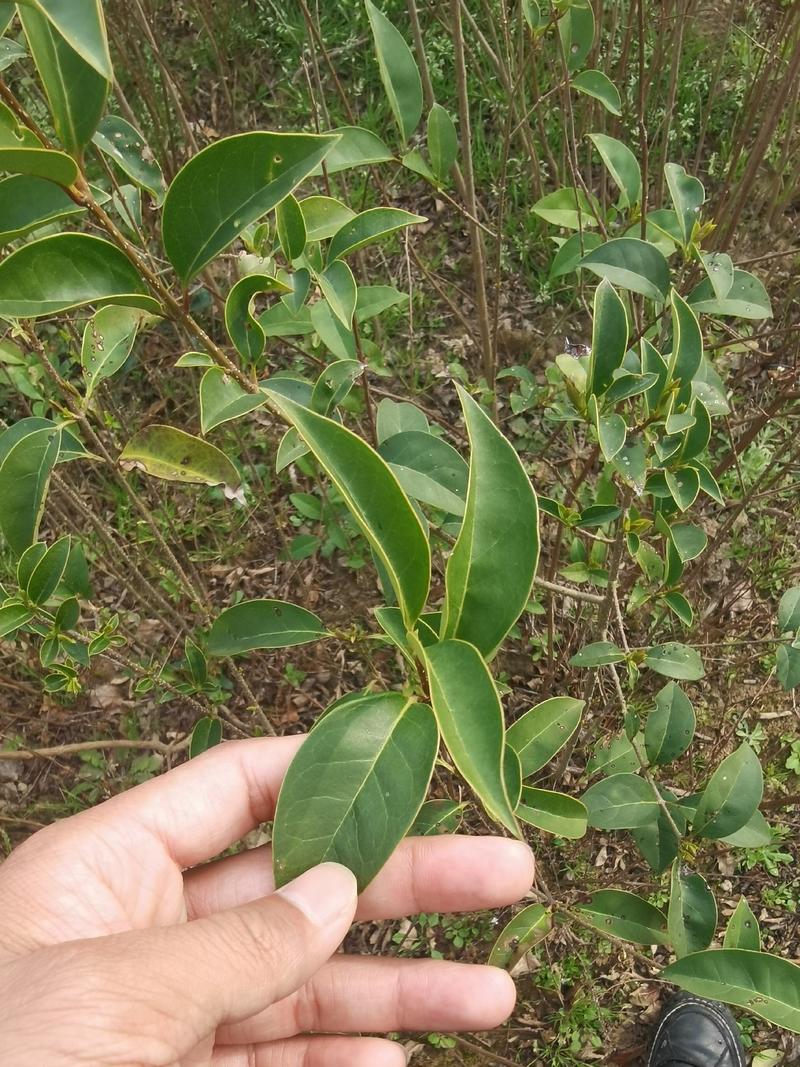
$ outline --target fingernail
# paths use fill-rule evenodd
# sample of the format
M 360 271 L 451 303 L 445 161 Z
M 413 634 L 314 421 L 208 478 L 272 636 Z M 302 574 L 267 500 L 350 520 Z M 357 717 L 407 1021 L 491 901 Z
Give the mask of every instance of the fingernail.
M 352 917 L 355 910 L 357 895 L 356 879 L 350 870 L 342 865 L 328 862 L 313 868 L 278 890 L 278 894 L 300 910 L 314 925 L 322 927 L 340 919 L 345 915 Z

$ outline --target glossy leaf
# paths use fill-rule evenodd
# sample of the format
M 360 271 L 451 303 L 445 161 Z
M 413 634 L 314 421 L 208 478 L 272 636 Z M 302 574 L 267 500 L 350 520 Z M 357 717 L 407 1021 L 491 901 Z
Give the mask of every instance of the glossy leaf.
M 23 174 L 18 174 L 0 181 L 0 244 L 4 245 L 52 222 L 75 215 L 82 215 L 84 210 L 73 201 L 62 188 L 50 181 L 39 177 Z
M 34 617 L 34 613 L 23 605 L 15 603 L 0 605 L 0 640 L 12 640 L 18 630 L 29 622 Z
M 336 136 L 325 135 L 260 132 L 250 132 L 222 139 L 204 149 L 187 162 L 171 183 L 164 202 L 162 224 L 164 249 L 184 285 L 239 236 L 245 228 L 271 210 L 296 188 L 324 158 L 336 142 Z
M 681 680 L 696 681 L 703 677 L 705 673 L 700 655 L 696 650 L 677 642 L 669 642 L 649 649 L 644 661 L 645 665 L 658 673 L 670 678 Z
M 289 293 L 289 287 L 275 277 L 258 273 L 245 275 L 233 285 L 226 300 L 224 314 L 226 329 L 231 340 L 241 357 L 248 362 L 255 362 L 263 353 L 265 342 L 265 333 L 260 321 L 254 314 L 255 297 L 263 293 Z
M 456 516 L 464 515 L 469 473 L 468 466 L 458 452 L 443 440 L 425 432 L 411 430 L 392 435 L 379 446 L 379 453 L 389 464 L 406 492 L 413 498 Z
M 251 393 L 246 391 L 220 367 L 214 366 L 205 371 L 200 384 L 199 395 L 201 428 L 204 435 L 214 428 L 226 422 L 234 420 L 264 405 L 268 399 L 263 392 Z
M 364 211 L 342 226 L 331 239 L 328 254 L 329 263 L 348 255 L 363 247 L 403 228 L 426 221 L 424 217 L 397 208 L 378 207 Z
M 800 630 L 800 586 L 794 586 L 786 591 L 782 596 L 779 605 L 777 615 L 778 631 L 782 633 Z
M 603 243 L 603 238 L 598 234 L 586 231 L 573 234 L 565 240 L 558 250 L 550 267 L 549 278 L 554 279 L 576 271 L 580 268 L 580 262 L 584 254 Z
M 673 822 L 682 835 L 686 830 L 686 816 L 676 803 L 676 797 L 666 788 L 660 786 L 659 791 L 666 803 L 672 817 L 671 822 L 664 812 L 660 811 L 657 820 L 645 826 L 630 830 L 631 834 L 644 858 L 655 873 L 659 874 L 669 868 L 678 855 L 681 837 L 676 834 Z
M 395 693 L 360 695 L 334 708 L 318 720 L 290 765 L 279 794 L 273 832 L 274 871 L 276 884 L 280 887 L 319 863 L 335 860 L 354 872 L 360 892 L 370 883 L 413 824 L 427 792 L 438 747 L 438 732 L 431 708 Z
M 669 529 L 669 535 L 682 562 L 688 562 L 701 555 L 707 546 L 708 540 L 704 530 L 700 527 L 690 523 L 674 523 Z
M 522 774 L 520 760 L 513 748 L 506 744 L 503 757 L 503 774 L 508 798 L 511 809 L 516 812 L 519 806 L 522 794 Z
M 639 769 L 640 764 L 630 739 L 623 733 L 606 741 L 599 742 L 595 748 L 586 766 L 586 772 L 589 777 L 599 774 L 606 776 L 627 772 L 633 772 Z
M 0 464 L 0 498 L 3 502 L 0 512 L 0 531 L 14 553 L 18 556 L 36 540 L 52 471 L 59 455 L 60 431 L 57 427 L 44 427 L 19 438 L 9 449 Z
M 602 890 L 593 894 L 590 903 L 578 905 L 578 910 L 592 927 L 600 932 L 642 945 L 668 944 L 667 920 L 663 912 L 643 899 L 629 892 L 617 890 Z
M 516 809 L 516 816 L 524 822 L 550 834 L 569 839 L 578 839 L 586 834 L 588 814 L 585 805 L 579 800 L 558 792 L 526 786 L 523 786 L 521 800 Z
M 64 152 L 44 148 L 34 133 L 18 123 L 16 117 L 5 104 L 0 103 L 0 172 L 36 176 L 66 187 L 73 184 L 78 176 L 78 169 L 74 159 Z
M 741 848 L 760 848 L 771 843 L 773 839 L 773 833 L 762 813 L 757 809 L 743 827 L 735 832 L 720 839 L 728 845 Z
M 572 656 L 569 662 L 571 666 L 586 667 L 596 667 L 623 662 L 626 654 L 612 642 L 595 642 L 585 646 Z
M 585 193 L 581 190 L 570 187 L 563 187 L 542 197 L 532 208 L 533 213 L 554 225 L 569 229 L 580 230 L 597 226 L 596 206 L 588 200 Z
M 692 822 L 694 832 L 703 837 L 717 839 L 733 834 L 744 826 L 758 808 L 763 794 L 763 773 L 759 759 L 748 743 L 743 743 L 736 751 L 724 759 L 712 776 L 702 795 Z
M 216 366 L 213 359 L 207 352 L 201 352 L 191 351 L 183 354 L 175 363 L 173 367 L 180 368 L 206 368 Z
M 684 753 L 691 743 L 695 731 L 696 719 L 692 704 L 675 682 L 670 682 L 655 696 L 655 709 L 649 714 L 645 728 L 645 749 L 650 765 L 661 765 L 669 763 Z
M 425 650 L 425 658 L 433 709 L 444 741 L 457 768 L 481 801 L 490 816 L 519 837 L 519 831 L 509 799 L 503 768 L 505 751 L 503 712 L 494 682 L 479 652 L 473 645 L 461 640 L 445 640 Z
M 397 434 L 408 431 L 430 432 L 427 418 L 419 408 L 407 402 L 396 402 L 387 398 L 380 401 L 377 409 L 376 420 L 377 436 L 379 444 L 383 444 L 387 439 Z
M 355 126 L 342 126 L 329 132 L 339 138 L 324 160 L 324 171 L 330 175 L 357 167 L 390 161 L 394 158 L 392 153 L 378 136 L 369 130 Z M 315 175 L 323 174 L 323 165 L 317 165 L 311 173 Z M 308 236 L 310 241 L 321 239 Z
M 466 804 L 448 800 L 442 799 L 428 801 L 423 804 L 412 826 L 408 832 L 408 836 L 435 836 L 441 834 L 456 833 L 460 825 Z
M 733 914 L 730 918 L 725 932 L 723 944 L 723 949 L 742 949 L 758 952 L 761 948 L 761 935 L 758 921 L 748 904 L 747 900 L 742 895 Z
M 192 731 L 189 749 L 189 759 L 194 758 L 220 743 L 222 739 L 222 721 L 217 717 L 205 716 L 197 721 Z
M 87 323 L 82 337 L 81 363 L 86 381 L 86 398 L 90 397 L 99 382 L 112 376 L 120 370 L 130 355 L 144 313 L 138 309 L 111 305 L 100 310 Z
M 700 258 L 709 280 L 716 300 L 724 300 L 728 295 L 733 285 L 734 279 L 734 268 L 731 258 L 727 254 L 719 252 L 700 252 Z
M 136 270 L 121 250 L 100 238 L 80 233 L 65 233 L 42 238 L 24 245 L 0 262 L 0 316 L 12 318 L 34 318 L 54 314 L 86 304 L 123 304 L 159 313 L 160 307 L 147 291 Z
M 290 194 L 277 205 L 275 213 L 277 235 L 285 258 L 290 262 L 300 257 L 305 249 L 307 238 L 305 218 L 297 200 Z
M 676 403 L 685 403 L 691 398 L 691 383 L 701 364 L 703 357 L 703 348 L 702 337 L 698 321 L 691 307 L 673 290 L 671 296 L 672 304 L 673 350 L 669 360 L 669 379 L 681 383 L 676 398 Z
M 598 70 L 584 70 L 574 76 L 570 84 L 575 89 L 582 93 L 600 101 L 608 112 L 618 117 L 621 113 L 621 100 L 619 92 L 616 87 L 604 73 Z
M 774 955 L 740 949 L 727 948 L 720 950 L 707 950 L 689 955 L 667 967 L 660 977 L 698 996 L 738 1006 L 778 1026 L 800 1033 L 800 967 L 790 961 Z
M 213 656 L 226 656 L 237 655 L 254 649 L 290 647 L 316 641 L 328 635 L 324 625 L 317 616 L 303 608 L 280 600 L 270 599 L 257 599 L 242 602 L 222 611 L 212 624 L 208 639 L 208 653 Z
M 683 246 L 688 246 L 691 241 L 694 227 L 699 217 L 700 209 L 705 199 L 705 192 L 702 182 L 687 173 L 684 167 L 675 163 L 665 163 L 664 172 L 683 238 Z
M 593 11 L 590 3 L 576 4 L 570 6 L 558 22 L 559 33 L 568 71 L 572 72 L 578 70 L 583 64 L 591 49 L 594 42 L 595 22 Z
M 26 592 L 29 599 L 35 604 L 45 604 L 55 592 L 61 581 L 65 571 L 70 553 L 71 539 L 69 535 L 65 535 L 53 543 L 44 553 L 33 569 L 29 579 L 26 584 Z
M 707 948 L 713 938 L 717 923 L 717 907 L 713 894 L 704 879 L 696 873 L 682 873 L 680 860 L 676 859 L 672 866 L 668 922 L 669 935 L 673 950 L 678 958 Z
M 20 6 L 33 8 L 48 19 L 57 33 L 92 67 L 107 81 L 112 81 L 114 77 L 109 52 L 101 0 L 89 0 L 75 5 L 74 0 L 20 0 Z
M 543 768 L 573 736 L 579 725 L 584 705 L 584 701 L 565 696 L 549 698 L 525 712 L 508 730 L 506 740 L 520 758 L 523 778 L 528 778 Z
M 777 650 L 776 657 L 776 678 L 784 690 L 788 692 L 800 685 L 800 646 L 795 642 L 780 645 Z
M 437 103 L 434 103 L 429 113 L 427 123 L 427 145 L 434 175 L 441 182 L 447 180 L 458 155 L 458 138 L 454 123 L 448 111 Z
M 692 466 L 683 466 L 674 471 L 668 470 L 665 473 L 666 484 L 673 499 L 681 511 L 686 511 L 692 506 L 698 494 L 700 486 L 699 473 Z
M 28 54 L 25 48 L 17 42 L 7 38 L 0 38 L 0 73 L 19 60 L 25 58 Z M 2 27 L 4 9 L 10 6 L 12 10 L 12 18 L 13 16 L 13 5 L 0 4 L 0 27 Z
M 587 375 L 587 393 L 600 395 L 605 392 L 612 383 L 614 371 L 622 366 L 628 342 L 628 323 L 624 304 L 610 283 L 604 279 L 596 289 L 594 299 L 592 342 Z
M 430 578 L 430 551 L 426 534 L 417 515 L 394 475 L 378 454 L 348 429 L 275 393 L 270 382 L 266 387 L 278 412 L 294 425 L 342 495 L 353 516 L 386 570 L 408 626 L 412 624 L 422 611 L 427 597 Z
M 355 311 L 357 295 L 356 283 L 351 269 L 345 262 L 338 260 L 330 263 L 326 269 L 317 276 L 320 288 L 332 312 L 347 330 L 351 330 L 353 317 Z
M 469 483 L 464 518 L 458 538 L 447 562 L 442 636 L 460 638 L 475 645 L 488 660 L 492 657 L 527 604 L 537 565 L 539 552 L 538 511 L 536 495 L 517 453 L 478 404 L 459 386 L 459 394 L 471 447 Z M 504 565 L 498 569 L 497 560 L 502 559 Z
M 340 201 L 334 198 L 325 196 L 312 196 L 299 201 L 299 206 L 303 219 L 307 241 L 320 241 L 331 237 L 344 225 L 355 217 L 356 213 Z
M 239 488 L 241 480 L 236 468 L 224 453 L 204 440 L 174 427 L 158 424 L 152 424 L 138 432 L 128 441 L 119 457 L 120 464 L 127 469 L 137 468 L 156 478 L 190 484 L 223 485 L 232 492 Z
M 19 14 L 31 54 L 35 63 L 49 103 L 53 124 L 60 142 L 71 155 L 79 158 L 97 129 L 104 109 L 110 80 L 86 61 L 40 11 L 26 3 L 19 6 Z M 68 0 L 56 0 L 55 6 L 69 19 L 68 12 L 81 12 L 96 7 L 95 3 L 76 5 Z
M 624 417 L 615 413 L 605 416 L 599 416 L 596 425 L 598 439 L 603 457 L 608 461 L 612 460 L 624 447 L 627 434 L 627 427 Z
M 542 904 L 532 904 L 520 911 L 502 930 L 491 950 L 487 961 L 490 966 L 500 967 L 510 971 L 523 956 L 548 935 L 552 928 L 552 917 Z
M 653 245 L 636 238 L 623 237 L 609 240 L 584 256 L 580 265 L 617 286 L 643 295 L 660 303 L 665 301 L 670 286 L 669 267 L 662 253 Z
M 769 298 L 762 282 L 749 272 L 735 269 L 732 285 L 724 299 L 717 298 L 710 279 L 706 278 L 689 294 L 687 301 L 696 313 L 723 317 L 730 316 L 754 320 L 772 317 L 772 310 Z
M 354 383 L 364 371 L 364 366 L 356 360 L 341 360 L 328 365 L 319 376 L 312 392 L 311 405 L 312 409 L 326 416 L 343 401 L 350 391 Z
M 689 627 L 692 625 L 694 614 L 693 610 L 687 598 L 680 593 L 674 590 L 663 595 L 663 601 L 685 626 Z
M 660 809 L 651 786 L 641 777 L 632 773 L 619 773 L 600 781 L 589 787 L 581 799 L 587 808 L 589 825 L 599 829 L 626 829 L 644 826 L 657 820 Z
M 620 191 L 618 205 L 622 210 L 638 204 L 641 198 L 641 174 L 639 164 L 634 154 L 623 142 L 603 134 L 589 134 L 589 138 L 595 146 L 612 178 Z
M 161 169 L 152 152 L 140 133 L 129 122 L 117 115 L 108 115 L 101 121 L 92 139 L 93 143 L 108 157 L 113 160 L 132 181 L 149 192 L 157 206 L 162 205 L 166 191 L 166 186 Z
M 365 0 L 366 9 L 372 31 L 381 79 L 392 111 L 400 131 L 403 142 L 408 141 L 420 121 L 423 107 L 423 96 L 421 78 L 411 50 L 400 32 L 370 0 Z

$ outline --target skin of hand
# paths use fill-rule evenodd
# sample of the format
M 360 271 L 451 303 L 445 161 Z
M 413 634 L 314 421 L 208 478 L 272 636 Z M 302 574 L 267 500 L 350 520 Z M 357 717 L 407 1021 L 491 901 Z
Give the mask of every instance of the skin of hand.
M 501 1024 L 514 1006 L 514 982 L 500 969 L 441 961 L 348 956 L 336 952 L 353 920 L 383 920 L 421 912 L 461 911 L 504 906 L 522 897 L 532 884 L 533 858 L 525 844 L 501 838 L 447 836 L 406 839 L 359 899 L 352 874 L 339 864 L 323 864 L 275 892 L 268 845 L 209 862 L 273 814 L 279 785 L 302 737 L 228 742 L 164 775 L 33 835 L 0 866 L 0 1026 L 3 1067 L 400 1067 L 406 1062 L 400 1045 L 379 1038 L 356 1036 L 366 1032 L 484 1030 Z

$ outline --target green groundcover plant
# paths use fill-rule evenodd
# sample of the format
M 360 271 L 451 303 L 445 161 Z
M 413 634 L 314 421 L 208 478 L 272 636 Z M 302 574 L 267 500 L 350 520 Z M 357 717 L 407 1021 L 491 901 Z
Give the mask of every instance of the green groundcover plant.
M 40 541 L 50 485 L 62 465 L 102 464 L 148 518 L 135 488 L 141 476 L 221 490 L 234 503 L 250 495 L 241 457 L 212 443 L 218 428 L 266 412 L 285 426 L 274 463 L 278 473 L 300 463 L 326 480 L 337 516 L 347 515 L 369 547 L 385 598 L 374 619 L 406 664 L 399 690 L 351 692 L 325 709 L 287 773 L 273 826 L 275 877 L 279 885 L 325 859 L 345 863 L 365 887 L 405 835 L 453 831 L 465 805 L 427 797 L 435 764 L 460 777 L 490 820 L 519 838 L 524 828 L 579 839 L 588 829 L 629 832 L 654 873 L 671 872 L 667 911 L 623 889 L 605 889 L 574 910 L 531 905 L 514 917 L 493 948 L 490 962 L 509 967 L 559 921 L 576 922 L 635 945 L 667 947 L 675 957 L 662 977 L 696 993 L 729 1002 L 780 1026 L 800 1032 L 800 968 L 762 949 L 757 917 L 742 898 L 717 947 L 718 909 L 708 883 L 684 863 L 705 842 L 756 849 L 772 839 L 760 806 L 764 778 L 758 756 L 746 742 L 718 763 L 695 794 L 677 788 L 674 770 L 694 739 L 695 715 L 689 692 L 705 672 L 699 650 L 659 634 L 693 626 L 693 608 L 681 585 L 685 568 L 706 549 L 707 535 L 691 515 L 698 496 L 725 503 L 707 462 L 713 421 L 728 412 L 725 386 L 704 350 L 704 321 L 768 318 L 770 302 L 760 280 L 704 246 L 714 225 L 703 217 L 704 185 L 677 163 L 664 168 L 669 202 L 648 210 L 639 159 L 623 141 L 598 133 L 589 138 L 618 199 L 607 208 L 582 184 L 549 192 L 531 210 L 558 231 L 551 277 L 595 282 L 589 353 L 564 352 L 547 371 L 552 399 L 547 418 L 584 433 L 599 458 L 599 475 L 581 501 L 538 497 L 520 456 L 479 400 L 484 391 L 456 386 L 469 446 L 466 459 L 413 403 L 383 399 L 373 414 L 365 376 L 376 344 L 362 326 L 408 298 L 394 287 L 357 280 L 359 251 L 426 220 L 392 205 L 356 211 L 332 192 L 332 177 L 365 168 L 400 167 L 447 191 L 460 164 L 457 125 L 444 106 L 432 105 L 420 136 L 424 97 L 417 63 L 402 33 L 368 0 L 366 11 L 396 132 L 395 146 L 355 125 L 318 133 L 253 131 L 220 139 L 192 156 L 169 183 L 138 129 L 105 107 L 113 77 L 101 6 L 30 1 L 0 5 L 4 67 L 32 63 L 49 110 L 4 88 L 0 105 L 1 318 L 10 326 L 3 364 L 32 410 L 0 434 L 0 532 L 15 561 L 16 585 L 3 591 L 0 637 L 36 643 L 48 692 L 77 692 L 94 656 L 124 661 L 126 639 L 116 615 L 102 613 L 94 630 L 84 624 L 91 580 L 82 541 L 71 534 Z M 567 578 L 600 590 L 583 597 L 597 607 L 596 631 L 571 661 L 586 672 L 582 696 L 552 693 L 509 725 L 492 663 L 528 608 L 538 575 L 540 516 L 557 525 Z M 201 436 L 156 421 L 134 428 L 118 456 L 106 450 L 97 398 L 128 362 L 138 340 L 169 322 L 191 341 L 172 373 L 196 377 Z M 257 598 L 196 619 L 177 693 L 215 703 L 217 665 L 256 651 L 327 640 L 325 619 L 296 604 Z M 523 3 L 528 33 L 563 51 L 571 89 L 618 113 L 620 94 L 603 73 L 583 67 L 596 31 L 586 0 L 561 0 L 552 10 Z M 587 710 L 599 670 L 612 682 L 620 707 L 617 735 L 594 749 L 580 798 L 551 789 L 580 732 L 593 730 Z M 223 296 L 225 337 L 210 337 L 192 303 L 234 246 L 244 249 L 238 279 Z M 800 683 L 800 590 L 792 589 L 780 602 L 777 677 L 787 691 Z M 319 344 L 323 367 L 308 377 L 281 370 L 268 355 L 272 337 Z M 192 737 L 192 756 L 221 740 L 221 721 L 213 714 L 200 717 Z M 139 694 L 166 684 L 154 666 L 134 663 Z M 624 633 L 630 617 L 656 641 L 631 648 Z M 431 597 L 432 558 L 446 558 L 442 596 Z M 348 427 L 359 409 L 371 415 L 371 442 Z M 624 555 L 636 564 L 638 578 L 623 590 L 617 578 Z M 320 517 L 319 497 L 295 493 L 299 512 Z M 53 322 L 78 339 L 67 353 L 53 344 Z M 530 372 L 516 367 L 517 400 L 523 411 Z M 158 221 L 160 240 L 142 224 L 142 197 Z M 161 536 L 180 585 L 191 584 Z M 36 390 L 20 369 L 32 364 L 40 371 Z

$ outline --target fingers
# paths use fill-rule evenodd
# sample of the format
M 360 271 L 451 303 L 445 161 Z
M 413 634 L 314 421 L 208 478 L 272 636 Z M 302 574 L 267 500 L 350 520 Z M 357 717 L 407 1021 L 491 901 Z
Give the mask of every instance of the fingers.
M 401 843 L 382 870 L 360 897 L 356 918 L 360 920 L 375 920 L 431 911 L 465 911 L 504 906 L 521 898 L 527 893 L 533 880 L 534 862 L 530 849 L 522 843 L 505 838 L 448 836 L 409 838 Z M 190 917 L 201 917 L 267 896 L 273 889 L 270 851 L 266 847 L 241 853 L 186 873 L 184 881 L 187 910 Z
M 211 1067 L 405 1067 L 406 1057 L 401 1047 L 389 1041 L 371 1038 L 315 1037 L 311 1038 L 297 1038 L 272 1044 L 216 1048 L 212 1057 Z
M 126 836 L 126 826 L 130 828 L 130 837 L 135 837 L 145 831 L 158 837 L 174 861 L 184 868 L 212 858 L 273 814 L 279 788 L 289 764 L 303 740 L 301 736 L 227 742 L 165 774 L 115 797 L 87 813 L 73 817 L 64 824 L 75 830 L 84 824 L 97 834 L 109 826 L 123 840 Z
M 378 958 L 336 955 L 296 993 L 243 1022 L 224 1027 L 217 1034 L 218 1044 L 274 1041 L 313 1031 L 362 1032 L 487 1030 L 500 1025 L 512 1012 L 515 1000 L 515 986 L 509 975 L 499 968 L 429 960 L 387 960 Z

